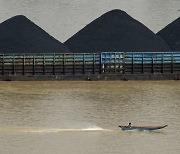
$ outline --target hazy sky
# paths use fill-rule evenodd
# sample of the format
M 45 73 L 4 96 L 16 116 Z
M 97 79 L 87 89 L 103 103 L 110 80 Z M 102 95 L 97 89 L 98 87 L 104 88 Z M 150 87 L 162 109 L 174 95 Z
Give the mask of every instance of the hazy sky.
M 180 16 L 180 0 L 0 0 L 0 23 L 7 19 L 13 16 L 21 14 L 26 16 L 35 23 L 57 39 L 63 42 L 74 34 L 86 25 L 104 13 L 110 10 L 115 9 L 120 9 L 126 11 L 130 15 L 144 24 L 153 31 L 156 32 Z

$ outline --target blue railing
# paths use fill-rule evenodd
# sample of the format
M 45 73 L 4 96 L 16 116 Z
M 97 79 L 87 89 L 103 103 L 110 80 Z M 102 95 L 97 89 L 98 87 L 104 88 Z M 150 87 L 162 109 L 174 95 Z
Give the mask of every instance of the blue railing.
M 101 58 L 102 72 L 107 73 L 118 73 L 116 72 L 125 73 L 173 73 L 180 73 L 180 52 L 102 52 L 101 54 Z

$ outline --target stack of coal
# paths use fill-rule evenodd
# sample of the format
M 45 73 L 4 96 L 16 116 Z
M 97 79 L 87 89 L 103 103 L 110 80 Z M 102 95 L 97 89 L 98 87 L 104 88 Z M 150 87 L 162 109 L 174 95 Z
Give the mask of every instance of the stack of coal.
M 125 12 L 120 10 L 113 10 L 104 14 L 100 17 L 93 21 L 66 41 L 64 44 L 60 42 L 54 38 L 27 18 L 21 15 L 13 17 L 0 24 L 0 53 L 65 53 L 70 52 L 79 53 L 110 52 L 115 52 L 119 51 L 124 52 L 132 51 L 141 52 L 156 52 L 162 51 L 164 52 L 174 50 L 180 50 L 180 17 L 175 21 L 156 34 L 155 34 L 145 26 L 141 23 L 134 19 Z
M 180 17 L 168 25 L 156 34 L 162 37 L 167 43 L 170 46 L 173 51 L 180 51 Z
M 155 34 L 145 26 L 141 23 L 134 19 L 125 12 L 120 10 L 113 10 L 111 11 L 106 13 L 89 24 L 69 39 L 68 39 L 65 43 L 72 52 L 106 52 L 104 51 L 112 52 L 117 51 L 126 52 L 131 51 L 144 52 L 171 51 L 170 47 L 167 44 L 161 37 Z
M 51 36 L 42 29 L 32 22 L 27 18 L 24 16 L 20 15 L 11 18 L 0 24 L 0 52 L 3 53 L 53 53 L 62 53 L 69 52 L 69 49 L 63 44 Z

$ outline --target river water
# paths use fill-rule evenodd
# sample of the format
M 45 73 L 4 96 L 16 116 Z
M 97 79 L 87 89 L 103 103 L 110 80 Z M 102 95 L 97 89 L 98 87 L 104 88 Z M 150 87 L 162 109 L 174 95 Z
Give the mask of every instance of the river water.
M 114 153 L 132 153 L 136 154 L 145 153 L 169 154 L 180 153 L 180 133 L 179 129 L 180 125 L 180 81 L 68 81 L 24 82 L 20 82 L 0 82 L 0 153 L 5 154 L 51 154 L 98 154 L 105 153 L 109 154 Z M 168 124 L 168 127 L 157 131 L 123 131 L 118 128 L 118 124 L 127 125 L 129 121 L 134 125 L 161 125 Z

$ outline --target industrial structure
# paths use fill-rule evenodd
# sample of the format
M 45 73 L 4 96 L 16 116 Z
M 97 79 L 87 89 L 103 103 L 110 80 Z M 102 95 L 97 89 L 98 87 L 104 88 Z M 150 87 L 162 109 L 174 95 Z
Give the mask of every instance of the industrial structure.
M 140 79 L 145 80 L 156 80 L 165 79 L 180 80 L 180 52 L 103 52 L 101 53 L 50 53 L 40 54 L 36 53 L 22 54 L 0 54 L 0 80 L 136 80 Z

